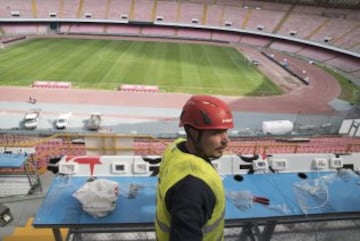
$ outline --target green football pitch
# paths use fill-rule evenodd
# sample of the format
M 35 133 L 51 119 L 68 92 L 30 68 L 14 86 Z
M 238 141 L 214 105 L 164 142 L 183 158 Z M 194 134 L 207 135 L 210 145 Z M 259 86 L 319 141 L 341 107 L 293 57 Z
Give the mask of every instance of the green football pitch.
M 155 85 L 159 87 L 160 91 L 167 92 L 232 95 L 240 96 L 273 95 L 280 94 L 281 90 L 259 71 L 256 66 L 251 65 L 245 57 L 234 48 L 201 44 L 164 42 L 116 40 L 56 38 L 57 39 L 42 38 L 25 41 L 0 50 L 0 86 L 30 86 L 35 80 L 52 81 L 64 81 L 71 82 L 73 87 L 78 88 L 103 89 L 113 90 L 122 84 Z

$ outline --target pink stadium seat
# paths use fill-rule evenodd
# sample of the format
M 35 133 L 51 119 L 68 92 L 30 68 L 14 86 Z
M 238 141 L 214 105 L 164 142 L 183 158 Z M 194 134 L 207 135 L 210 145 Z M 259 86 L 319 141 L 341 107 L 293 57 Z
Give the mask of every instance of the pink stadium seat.
M 3 17 L 9 18 L 14 17 L 14 18 L 19 17 L 28 18 L 32 18 L 36 16 L 33 16 L 32 7 L 32 1 L 14 0 L 3 0 L 1 1 L 0 10 L 0 16 Z
M 178 2 L 176 1 L 159 1 L 157 2 L 156 17 L 161 17 L 162 19 L 162 21 L 170 23 L 176 23 L 177 21 Z
M 60 11 L 60 17 L 65 18 L 78 18 L 77 13 L 79 9 L 80 5 L 80 0 L 65 0 L 67 1 L 63 1 L 63 8 L 61 13 Z
M 178 23 L 189 24 L 193 24 L 191 23 L 197 24 L 194 22 L 196 19 L 198 24 L 203 24 L 202 22 L 203 4 L 200 4 L 188 2 L 181 2 L 181 6 L 180 10 L 177 20 Z
M 291 13 L 286 20 L 282 25 L 280 29 L 277 33 L 282 35 L 289 36 L 291 32 L 295 31 L 296 35 L 295 36 L 299 38 L 306 39 L 319 27 L 328 19 L 319 15 L 319 16 L 313 15 L 315 16 L 309 16 L 308 14 L 292 13 Z
M 242 29 L 245 21 L 245 18 L 247 11 L 248 10 L 240 7 L 236 7 L 227 6 L 223 7 L 223 21 L 225 25 L 225 22 L 231 22 L 232 26 L 230 27 L 237 29 Z
M 223 10 L 223 6 L 215 4 L 209 4 L 207 8 L 206 17 L 204 24 L 204 25 L 211 26 L 217 26 L 221 27 L 225 26 L 225 20 L 221 18 Z
M 154 20 L 153 14 L 152 10 L 153 11 L 155 4 L 156 3 L 152 0 L 137 0 L 136 2 L 135 0 L 135 5 L 133 11 L 130 16 L 130 19 L 134 21 L 138 21 L 151 22 Z
M 77 17 L 82 18 L 102 19 L 106 19 L 106 8 L 107 4 L 105 4 L 103 0 L 86 0 L 85 4 L 83 6 L 80 16 Z
M 37 0 L 33 3 L 35 3 L 36 9 L 36 17 L 39 18 L 48 18 L 51 16 L 55 17 L 59 17 L 60 15 L 60 1 L 55 1 L 41 0 Z
M 275 29 L 275 27 L 279 24 L 281 20 L 284 16 L 286 12 L 282 11 L 275 11 L 271 10 L 263 9 L 256 10 L 252 9 L 251 14 L 249 20 L 245 25 L 245 29 L 250 30 L 256 31 L 262 29 L 260 28 L 264 28 L 260 31 L 272 33 Z
M 126 34 L 133 35 L 137 35 L 141 33 L 141 27 L 137 26 L 124 25 L 120 24 L 109 24 L 107 27 L 107 33 L 117 34 L 121 34 L 128 35 Z
M 127 20 L 130 16 L 131 9 L 131 5 L 132 1 L 130 0 L 123 0 L 121 1 L 111 1 L 107 10 L 108 11 L 107 18 L 110 19 L 119 20 L 126 16 L 126 17 L 127 18 L 122 20 Z

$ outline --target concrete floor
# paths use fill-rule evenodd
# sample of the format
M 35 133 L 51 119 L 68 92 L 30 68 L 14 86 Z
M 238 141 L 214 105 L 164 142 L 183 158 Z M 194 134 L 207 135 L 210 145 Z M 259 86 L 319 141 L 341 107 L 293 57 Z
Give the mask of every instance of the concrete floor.
M 103 118 L 101 123 L 101 127 L 113 133 L 132 134 L 141 134 L 158 136 L 170 132 L 175 133 L 181 130 L 178 126 L 178 118 L 182 109 L 172 108 L 129 107 L 119 106 L 91 105 L 77 104 L 37 103 L 35 106 L 25 102 L 14 102 L 0 101 L 0 129 L 7 132 L 12 131 L 25 131 L 22 124 L 25 113 L 32 109 L 41 109 L 40 118 L 38 128 L 29 132 L 34 133 L 42 133 L 40 134 L 63 132 L 79 132 L 84 133 L 88 132 L 93 133 L 85 129 L 85 123 L 92 112 L 97 111 L 103 113 Z M 314 125 L 320 124 L 329 120 L 329 116 L 315 115 L 308 115 L 305 117 L 300 114 L 286 113 L 233 112 L 235 126 L 238 131 L 248 130 L 252 133 L 262 130 L 262 121 L 277 120 L 289 120 L 296 124 L 299 120 L 305 123 L 310 121 Z M 72 113 L 69 124 L 65 130 L 58 130 L 54 128 L 54 122 L 60 113 L 66 113 L 68 112 Z

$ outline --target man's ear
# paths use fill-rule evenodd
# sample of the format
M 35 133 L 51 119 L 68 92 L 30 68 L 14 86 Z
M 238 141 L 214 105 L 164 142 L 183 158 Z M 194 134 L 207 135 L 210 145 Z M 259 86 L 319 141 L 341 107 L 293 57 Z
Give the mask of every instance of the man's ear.
M 188 127 L 187 131 L 187 135 L 189 135 L 192 140 L 197 140 L 199 133 L 197 130 L 192 127 Z

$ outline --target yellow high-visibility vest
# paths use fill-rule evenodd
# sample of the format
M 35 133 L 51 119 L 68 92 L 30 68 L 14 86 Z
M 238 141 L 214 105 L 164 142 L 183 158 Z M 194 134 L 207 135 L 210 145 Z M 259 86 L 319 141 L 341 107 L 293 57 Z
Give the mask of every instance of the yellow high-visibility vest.
M 171 220 L 171 216 L 166 207 L 165 199 L 167 191 L 178 182 L 188 175 L 191 175 L 200 179 L 208 185 L 214 194 L 216 199 L 216 203 L 211 217 L 202 229 L 204 241 L 220 241 L 224 240 L 224 232 L 225 196 L 223 184 L 221 178 L 215 169 L 208 163 L 201 158 L 191 154 L 185 153 L 178 149 L 176 145 L 184 139 L 178 139 L 165 150 L 162 161 L 160 165 L 159 180 L 157 190 L 157 197 L 156 212 L 155 227 L 157 239 L 159 241 L 169 241 L 169 235 Z

